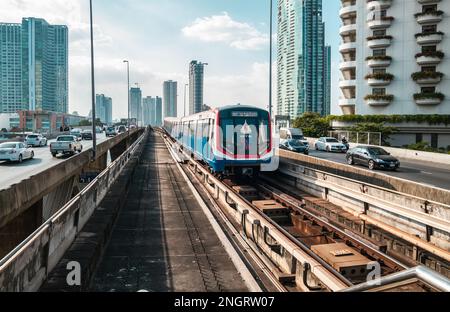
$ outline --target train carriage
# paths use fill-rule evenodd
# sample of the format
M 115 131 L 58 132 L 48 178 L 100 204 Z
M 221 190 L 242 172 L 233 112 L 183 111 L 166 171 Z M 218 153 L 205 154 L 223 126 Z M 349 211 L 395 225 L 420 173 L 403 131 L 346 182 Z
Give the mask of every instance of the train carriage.
M 164 123 L 164 128 L 175 140 L 198 159 L 208 164 L 212 171 L 226 174 L 253 173 L 261 170 L 261 166 L 270 163 L 274 154 L 271 123 L 269 113 L 265 110 L 250 106 L 234 105 L 208 111 L 182 118 L 165 118 Z

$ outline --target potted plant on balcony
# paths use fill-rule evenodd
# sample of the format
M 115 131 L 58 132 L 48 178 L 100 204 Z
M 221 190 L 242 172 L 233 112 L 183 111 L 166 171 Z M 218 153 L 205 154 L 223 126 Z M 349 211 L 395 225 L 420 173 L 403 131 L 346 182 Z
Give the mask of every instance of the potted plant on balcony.
M 440 72 L 433 72 L 425 71 L 423 72 L 416 72 L 411 75 L 411 78 L 415 81 L 419 83 L 436 83 L 440 82 L 444 74 Z
M 393 75 L 389 73 L 372 73 L 374 74 L 369 74 L 365 76 L 365 79 L 368 80 L 376 80 L 391 81 L 394 79 L 394 75 Z
M 425 92 L 421 93 L 415 93 L 413 97 L 417 104 L 422 105 L 430 105 L 442 103 L 441 102 L 445 99 L 445 95 L 441 93 L 437 92 Z

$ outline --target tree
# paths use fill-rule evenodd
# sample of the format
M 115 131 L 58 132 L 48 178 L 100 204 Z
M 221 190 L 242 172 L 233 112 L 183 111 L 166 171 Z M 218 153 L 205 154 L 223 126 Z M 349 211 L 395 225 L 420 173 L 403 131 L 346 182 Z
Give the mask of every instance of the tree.
M 300 128 L 303 132 L 306 137 L 319 137 L 328 136 L 328 134 L 331 129 L 330 122 L 319 114 L 317 113 L 312 113 L 308 112 L 294 120 L 293 125 L 296 128 Z

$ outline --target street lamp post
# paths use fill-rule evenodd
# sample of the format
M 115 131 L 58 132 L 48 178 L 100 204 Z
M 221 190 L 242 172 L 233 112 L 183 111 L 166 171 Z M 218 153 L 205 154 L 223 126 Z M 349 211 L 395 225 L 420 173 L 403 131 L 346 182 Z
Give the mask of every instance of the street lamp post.
M 272 63 L 273 55 L 272 57 L 273 50 L 272 52 L 273 38 L 273 0 L 270 0 L 270 48 L 269 67 L 269 113 L 271 117 L 272 115 L 272 71 L 273 71 L 272 67 Z
M 97 144 L 96 135 L 96 121 L 95 98 L 95 89 L 94 56 L 94 52 L 93 29 L 93 19 L 92 0 L 90 0 L 90 27 L 91 55 L 91 79 L 92 101 L 92 119 L 93 141 L 93 145 L 92 149 L 93 155 L 93 161 L 95 161 L 96 157 L 96 148 L 97 150 L 96 142 Z
M 129 61 L 127 60 L 122 61 L 127 64 L 127 87 L 128 105 L 128 117 L 127 122 L 128 132 L 130 128 L 130 83 L 129 66 Z
M 186 117 L 186 100 L 187 92 L 187 88 L 189 85 L 190 84 L 185 84 L 184 89 L 184 117 Z

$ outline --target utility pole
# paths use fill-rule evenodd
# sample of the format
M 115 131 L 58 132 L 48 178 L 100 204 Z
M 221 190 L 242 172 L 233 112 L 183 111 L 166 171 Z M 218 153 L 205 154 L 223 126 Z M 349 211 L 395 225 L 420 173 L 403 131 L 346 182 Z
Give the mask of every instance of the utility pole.
M 130 82 L 129 65 L 129 61 L 127 60 L 122 61 L 127 64 L 127 87 L 128 105 L 128 113 L 127 126 L 129 132 L 130 124 Z
M 95 161 L 96 157 L 97 142 L 96 137 L 96 124 L 95 95 L 95 83 L 94 60 L 94 52 L 93 29 L 93 19 L 92 0 L 90 0 L 90 20 L 91 54 L 91 79 L 92 101 L 92 121 L 93 141 L 93 145 L 92 149 L 93 153 L 93 157 L 92 160 Z
M 272 49 L 273 41 L 273 0 L 270 0 L 270 47 L 269 68 L 269 113 L 271 117 L 272 115 L 272 70 L 273 72 L 272 65 L 273 53 Z

